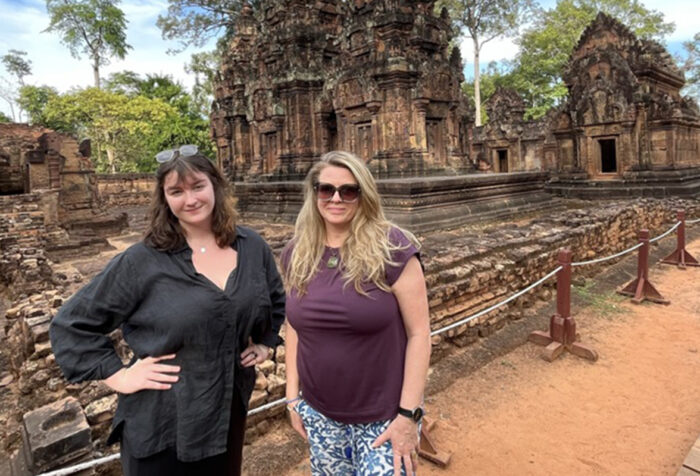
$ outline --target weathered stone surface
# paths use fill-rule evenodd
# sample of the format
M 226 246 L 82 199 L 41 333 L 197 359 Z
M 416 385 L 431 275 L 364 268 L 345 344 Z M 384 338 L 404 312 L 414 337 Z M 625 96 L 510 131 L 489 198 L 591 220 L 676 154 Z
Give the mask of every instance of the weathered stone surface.
M 264 390 L 254 390 L 251 397 L 249 404 L 249 410 L 260 406 L 266 402 L 267 396 L 267 392 Z
M 270 374 L 267 378 L 268 384 L 266 389 L 270 396 L 270 399 L 275 399 L 280 398 L 284 395 L 286 380 L 274 374 Z
M 262 372 L 258 372 L 256 376 L 255 385 L 254 389 L 259 390 L 263 390 L 267 388 L 267 379 L 264 373 Z
M 562 77 L 570 93 L 556 120 L 553 132 L 556 137 L 558 156 L 557 176 L 550 188 L 553 192 L 567 196 L 604 198 L 639 196 L 700 196 L 700 156 L 698 152 L 700 141 L 700 113 L 693 99 L 681 96 L 680 91 L 686 81 L 668 52 L 657 42 L 637 38 L 630 30 L 613 18 L 600 13 L 582 34 Z
M 273 372 L 274 372 L 275 367 L 275 363 L 271 360 L 267 360 L 262 363 L 257 366 L 257 367 L 264 375 L 268 375 Z
M 474 169 L 467 157 L 468 104 L 460 89 L 462 65 L 458 47 L 447 53 L 452 33 L 447 15 L 434 15 L 434 0 L 380 0 L 360 2 L 284 0 L 262 2 L 256 15 L 250 7 L 242 12 L 215 88 L 215 101 L 211 119 L 219 163 L 233 180 L 299 180 L 323 152 L 336 149 L 353 150 L 366 161 L 377 177 L 405 177 L 440 171 L 454 173 Z
M 117 394 L 112 394 L 94 401 L 89 404 L 85 409 L 85 413 L 88 421 L 91 425 L 95 425 L 111 419 L 116 410 L 117 402 Z
M 57 467 L 66 462 L 74 459 L 89 452 L 91 448 L 90 437 L 90 429 L 84 413 L 76 399 L 69 397 L 27 413 L 23 416 L 25 445 L 33 471 L 40 472 Z

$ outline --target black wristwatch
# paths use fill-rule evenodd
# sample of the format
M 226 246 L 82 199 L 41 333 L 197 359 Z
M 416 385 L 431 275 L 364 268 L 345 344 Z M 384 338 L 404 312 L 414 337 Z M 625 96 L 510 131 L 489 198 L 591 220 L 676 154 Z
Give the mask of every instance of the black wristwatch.
M 398 409 L 398 414 L 410 419 L 416 423 L 420 422 L 423 416 L 423 409 L 420 407 L 415 408 L 414 410 L 410 410 L 403 408 L 399 406 Z

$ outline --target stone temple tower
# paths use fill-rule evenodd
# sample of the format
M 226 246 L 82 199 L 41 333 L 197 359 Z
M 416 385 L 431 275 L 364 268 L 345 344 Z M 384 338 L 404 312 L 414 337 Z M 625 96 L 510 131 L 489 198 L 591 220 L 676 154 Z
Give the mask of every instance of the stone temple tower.
M 259 9 L 244 8 L 218 78 L 212 114 L 212 134 L 216 141 L 219 161 L 231 179 L 240 182 L 300 180 L 323 152 L 335 149 L 351 150 L 366 160 L 377 178 L 412 177 L 427 175 L 463 173 L 473 167 L 467 156 L 468 107 L 460 89 L 462 65 L 457 48 L 447 54 L 451 34 L 448 17 L 434 13 L 434 0 L 317 0 L 264 1 Z

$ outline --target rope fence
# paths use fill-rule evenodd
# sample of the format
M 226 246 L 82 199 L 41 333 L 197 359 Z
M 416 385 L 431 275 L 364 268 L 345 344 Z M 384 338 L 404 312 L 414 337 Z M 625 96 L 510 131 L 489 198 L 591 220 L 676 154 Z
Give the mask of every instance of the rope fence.
M 639 243 L 627 249 L 613 255 L 606 257 L 586 261 L 578 262 L 574 262 L 570 264 L 575 267 L 580 266 L 588 265 L 602 262 L 610 260 L 622 256 L 639 248 L 643 245 Z
M 661 240 L 680 227 L 679 234 L 679 242 L 675 254 L 686 252 L 684 248 L 684 224 L 694 224 L 700 222 L 700 218 L 690 221 L 684 221 L 684 211 L 678 211 L 679 220 L 669 229 L 653 239 L 649 239 L 647 230 L 641 230 L 639 243 L 622 251 L 609 256 L 580 262 L 570 262 L 571 252 L 562 250 L 559 258 L 560 265 L 535 282 L 497 303 L 460 320 L 430 332 L 431 337 L 442 334 L 450 330 L 468 323 L 505 305 L 544 283 L 555 275 L 559 274 L 557 284 L 557 305 L 558 313 L 552 319 L 549 332 L 536 331 L 530 335 L 530 341 L 547 345 L 549 360 L 556 358 L 564 347 L 577 355 L 596 360 L 598 355 L 593 351 L 567 337 L 558 337 L 559 330 L 558 325 L 563 328 L 572 327 L 575 331 L 575 324 L 565 325 L 561 323 L 557 324 L 555 317 L 573 322 L 569 314 L 571 275 L 571 268 L 603 262 L 617 258 L 641 248 L 638 266 L 638 279 L 650 286 L 648 279 L 647 259 L 649 244 Z M 116 460 L 120 457 L 120 452 L 111 455 L 65 468 L 39 474 L 38 476 L 65 476 Z M 277 406 L 284 404 L 287 399 L 281 398 L 250 410 L 247 415 L 251 416 Z M 673 254 L 661 262 L 681 265 L 679 261 L 668 261 Z M 566 289 L 564 299 L 559 296 L 559 286 Z M 626 287 L 640 287 L 635 280 Z
M 682 222 L 680 221 L 679 221 L 668 230 L 664 233 L 654 238 L 649 240 L 650 243 L 653 243 L 662 239 L 674 231 L 680 226 Z
M 432 331 L 430 335 L 433 336 L 438 335 L 460 326 L 486 314 L 500 307 L 517 298 L 543 283 L 550 278 L 558 273 L 563 268 L 559 266 L 539 280 L 513 295 L 503 300 L 498 303 L 461 320 L 446 326 L 436 331 Z

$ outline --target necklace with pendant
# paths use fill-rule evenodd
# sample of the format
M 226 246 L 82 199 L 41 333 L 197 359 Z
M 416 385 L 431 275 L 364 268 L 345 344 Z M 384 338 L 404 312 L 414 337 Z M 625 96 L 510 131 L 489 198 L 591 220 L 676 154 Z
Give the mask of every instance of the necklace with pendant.
M 339 262 L 339 256 L 335 253 L 337 253 L 337 249 L 331 248 L 330 252 L 331 254 L 328 259 L 326 263 L 327 268 L 335 268 L 338 266 Z

